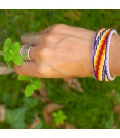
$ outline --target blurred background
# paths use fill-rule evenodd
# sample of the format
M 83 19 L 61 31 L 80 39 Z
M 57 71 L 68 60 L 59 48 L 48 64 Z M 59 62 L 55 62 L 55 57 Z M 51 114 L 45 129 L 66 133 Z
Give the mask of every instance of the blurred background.
M 6 68 L 4 60 L 2 56 L 0 56 L 0 128 L 33 128 L 37 129 L 52 128 L 113 128 L 120 128 L 120 79 L 118 76 L 114 82 L 97 82 L 93 77 L 85 78 L 75 78 L 53 79 L 39 79 L 42 81 L 43 85 L 42 89 L 38 90 L 29 98 L 25 97 L 24 92 L 25 87 L 27 84 L 27 82 L 22 82 L 17 80 L 17 75 L 12 71 Z M 114 28 L 120 33 L 120 10 L 114 9 L 116 10 L 58 10 L 53 9 L 45 10 L 10 10 L 4 9 L 6 10 L 0 10 L 0 50 L 2 50 L 6 38 L 12 38 L 13 42 L 20 41 L 22 35 L 27 32 L 37 32 L 46 28 L 54 24 L 62 23 L 73 26 L 81 27 L 89 29 L 96 31 L 99 27 Z

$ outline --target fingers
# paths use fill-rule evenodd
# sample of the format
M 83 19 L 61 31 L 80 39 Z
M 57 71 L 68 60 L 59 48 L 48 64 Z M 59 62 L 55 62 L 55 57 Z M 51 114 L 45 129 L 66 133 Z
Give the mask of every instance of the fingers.
M 20 66 L 18 66 L 14 65 L 14 69 L 17 74 L 20 75 L 24 75 L 36 77 L 35 73 L 36 71 L 36 65 L 34 61 L 30 61 L 32 62 L 25 62 Z
M 47 46 L 45 45 L 50 46 L 51 44 L 51 46 L 55 44 L 55 45 L 61 41 L 62 39 L 66 37 L 66 35 L 64 35 L 57 33 L 57 34 L 53 32 L 54 33 L 52 33 L 48 32 L 50 33 L 41 34 L 38 40 L 35 44 L 37 45 L 35 46 L 42 45 Z

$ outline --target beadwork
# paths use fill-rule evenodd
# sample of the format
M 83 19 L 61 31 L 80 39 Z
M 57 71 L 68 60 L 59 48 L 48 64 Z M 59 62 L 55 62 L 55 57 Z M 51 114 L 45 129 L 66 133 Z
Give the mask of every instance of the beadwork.
M 101 28 L 97 30 L 94 37 L 92 49 L 92 71 L 95 78 L 96 79 L 100 81 L 112 81 L 116 78 L 115 77 L 111 77 L 109 70 L 109 49 L 111 37 L 114 34 L 118 35 L 117 34 L 117 33 L 115 29 Z

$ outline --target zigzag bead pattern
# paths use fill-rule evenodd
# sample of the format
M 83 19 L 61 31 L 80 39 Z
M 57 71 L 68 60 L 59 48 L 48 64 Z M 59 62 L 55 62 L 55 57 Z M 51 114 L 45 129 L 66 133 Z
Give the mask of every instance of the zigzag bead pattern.
M 109 52 L 110 40 L 112 35 L 115 34 L 117 35 L 117 33 L 115 29 L 101 28 L 97 30 L 94 37 L 92 49 L 92 71 L 95 78 L 96 79 L 99 81 L 112 81 L 116 78 L 115 77 L 111 77 L 109 70 Z

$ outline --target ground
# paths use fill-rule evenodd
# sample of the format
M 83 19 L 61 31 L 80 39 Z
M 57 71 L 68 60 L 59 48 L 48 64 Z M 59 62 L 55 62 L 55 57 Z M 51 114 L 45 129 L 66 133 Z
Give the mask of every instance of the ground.
M 40 79 L 43 83 L 43 87 L 40 91 L 36 91 L 34 95 L 27 99 L 24 94 L 24 89 L 27 83 L 28 82 L 22 82 L 17 80 L 17 75 L 14 73 L 7 75 L 1 75 L 0 78 L 0 128 L 64 128 L 120 128 L 120 120 L 119 116 L 120 112 L 120 78 L 118 77 L 112 82 L 97 82 L 93 77 L 85 78 L 76 78 L 68 80 L 64 79 Z M 115 28 L 119 34 L 120 30 L 120 10 L 0 10 L 0 50 L 2 50 L 3 45 L 6 38 L 10 37 L 14 41 L 20 41 L 21 35 L 27 32 L 37 32 L 51 25 L 59 23 L 63 23 L 68 25 L 86 28 L 94 31 L 101 27 L 111 28 Z M 0 62 L 4 62 L 3 57 L 0 57 Z M 75 86 L 73 89 L 73 84 Z

